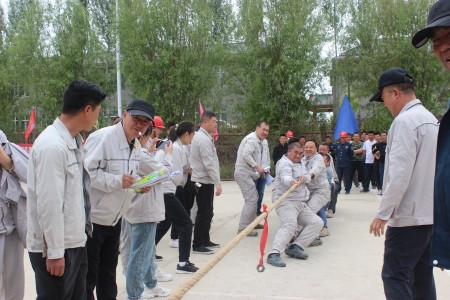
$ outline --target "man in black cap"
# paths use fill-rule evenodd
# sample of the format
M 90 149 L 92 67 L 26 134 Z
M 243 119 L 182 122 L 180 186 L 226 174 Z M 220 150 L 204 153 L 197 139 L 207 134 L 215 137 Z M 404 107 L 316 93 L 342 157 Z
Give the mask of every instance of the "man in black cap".
M 436 299 L 436 294 L 433 273 L 433 268 L 429 263 L 431 248 L 431 241 L 433 218 L 432 199 L 434 180 L 434 170 L 436 143 L 438 128 L 437 120 L 421 103 L 416 97 L 413 84 L 413 78 L 404 70 L 400 68 L 395 68 L 385 71 L 378 80 L 378 92 L 369 100 L 382 102 L 395 118 L 390 127 L 385 160 L 385 180 L 382 198 L 377 214 L 370 226 L 370 232 L 377 236 L 384 234 L 384 227 L 387 222 L 384 258 L 382 273 L 385 295 L 387 299 L 424 299 L 431 300 Z
M 448 209 L 450 206 L 450 186 L 448 183 L 450 180 L 447 170 L 450 170 L 450 159 L 447 154 L 450 149 L 450 138 L 448 134 L 450 127 L 450 113 L 447 111 L 440 123 L 440 127 L 438 136 L 434 192 L 434 221 L 431 260 L 434 265 L 443 269 L 450 269 L 450 213 Z M 412 40 L 413 47 L 420 48 L 431 38 L 434 54 L 441 62 L 446 69 L 450 71 L 450 1 L 446 0 L 440 0 L 434 4 L 430 10 L 426 27 L 415 34 Z
M 138 137 L 147 131 L 155 115 L 155 108 L 148 101 L 141 99 L 134 99 L 128 106 L 120 123 L 97 130 L 89 136 L 84 146 L 86 153 L 85 163 L 89 171 L 92 183 L 90 196 L 92 205 L 91 215 L 93 226 L 93 234 L 87 239 L 88 269 L 86 281 L 87 299 L 93 299 L 93 292 L 96 287 L 97 299 L 117 299 L 116 271 L 119 251 L 121 224 L 121 219 L 133 196 L 134 190 L 129 189 L 134 182 L 142 153 Z M 148 192 L 150 188 L 144 188 L 142 192 Z

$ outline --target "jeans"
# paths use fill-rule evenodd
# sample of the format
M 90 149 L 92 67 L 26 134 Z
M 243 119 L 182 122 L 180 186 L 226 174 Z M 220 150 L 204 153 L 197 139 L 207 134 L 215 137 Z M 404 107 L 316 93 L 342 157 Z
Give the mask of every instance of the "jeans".
M 214 184 L 207 184 L 201 183 L 202 185 L 198 190 L 196 199 L 198 208 L 195 224 L 194 231 L 193 248 L 197 248 L 203 246 L 210 241 L 210 237 L 209 233 L 213 216 Z
M 390 300 L 407 299 L 436 300 L 436 294 L 433 273 L 433 268 L 430 263 L 432 230 L 432 225 L 425 225 L 423 226 L 395 227 L 387 227 L 386 234 L 384 260 L 382 271 L 382 277 L 386 299 Z
M 326 206 L 322 207 L 324 208 L 321 208 L 317 214 L 322 220 L 324 224 L 324 227 L 328 227 L 327 224 L 327 219 L 325 211 Z
M 141 223 L 131 224 L 131 247 L 126 277 L 126 288 L 128 296 L 128 299 L 139 299 L 144 291 L 144 284 L 149 288 L 154 288 L 157 284 L 157 280 L 155 276 L 155 270 L 156 272 L 155 264 L 152 264 L 152 258 L 155 254 L 155 243 L 156 223 L 153 222 L 149 223 Z
M 64 254 L 65 264 L 64 275 L 61 277 L 52 276 L 47 270 L 46 263 L 46 258 L 42 257 L 42 253 L 37 253 L 29 252 L 30 262 L 35 273 L 37 300 L 51 299 L 78 300 L 86 298 L 86 275 L 88 266 L 87 263 L 86 248 L 84 247 L 66 249 Z
M 257 209 L 256 214 L 259 215 L 261 214 L 261 210 L 262 202 L 264 195 L 266 181 L 266 177 L 262 178 L 261 177 L 256 180 L 255 181 L 256 187 L 258 194 L 258 198 Z
M 96 288 L 97 300 L 115 300 L 117 297 L 116 270 L 118 261 L 121 227 L 121 220 L 114 226 L 105 226 L 93 223 L 93 228 L 92 237 L 88 237 L 86 245 L 88 260 L 88 272 L 86 278 L 87 299 L 93 299 L 93 292 Z
M 184 262 L 188 261 L 190 256 L 190 248 L 192 236 L 192 222 L 185 208 L 177 197 L 172 193 L 165 193 L 164 195 L 165 211 L 166 209 L 165 216 L 166 220 L 169 220 L 172 225 L 172 227 L 176 229 L 179 234 L 178 238 L 179 240 L 179 261 Z M 159 242 L 166 233 L 169 227 L 160 226 L 161 222 L 157 227 L 156 234 L 156 244 L 160 243 Z
M 328 206 L 328 209 L 332 210 L 334 214 L 336 211 L 336 207 L 338 195 L 338 190 L 337 192 L 335 184 L 330 184 L 330 202 Z

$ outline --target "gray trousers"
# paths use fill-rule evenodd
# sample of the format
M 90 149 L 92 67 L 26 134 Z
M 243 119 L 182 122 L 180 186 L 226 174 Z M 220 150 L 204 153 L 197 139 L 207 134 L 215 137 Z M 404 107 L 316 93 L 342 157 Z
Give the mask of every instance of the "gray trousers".
M 310 191 L 310 197 L 307 203 L 313 213 L 316 213 L 326 205 L 330 200 L 330 191 L 327 185 L 327 188 L 322 190 L 322 189 Z
M 258 193 L 256 187 L 255 181 L 251 177 L 251 176 L 242 172 L 237 171 L 234 173 L 234 177 L 241 191 L 245 201 L 242 210 L 240 218 L 238 230 L 242 230 L 246 228 L 256 217 L 257 206 L 258 200 Z
M 24 296 L 25 277 L 24 270 L 24 247 L 15 230 L 10 235 L 0 235 L 0 299 L 11 300 L 22 300 Z
M 285 251 L 287 245 L 295 235 L 299 227 L 303 228 L 300 234 L 295 238 L 294 243 L 301 247 L 302 249 L 306 249 L 309 245 L 319 234 L 323 226 L 323 220 L 313 212 L 311 210 L 305 202 L 299 201 L 289 201 L 289 200 L 281 203 L 276 209 L 278 215 L 280 220 L 280 226 L 274 239 L 270 253 L 281 253 Z

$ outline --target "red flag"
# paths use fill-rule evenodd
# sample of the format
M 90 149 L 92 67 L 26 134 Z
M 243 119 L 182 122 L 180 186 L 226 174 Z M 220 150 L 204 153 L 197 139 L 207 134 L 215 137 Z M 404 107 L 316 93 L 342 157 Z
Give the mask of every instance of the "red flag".
M 214 142 L 216 143 L 218 139 L 219 135 L 217 126 L 214 133 Z M 199 107 L 200 119 L 203 114 L 204 110 L 202 105 L 200 101 L 199 102 Z
M 36 121 L 35 108 L 33 107 L 30 117 L 27 129 L 25 135 L 25 140 L 27 144 L 28 142 L 29 136 L 30 136 L 32 132 L 36 127 Z

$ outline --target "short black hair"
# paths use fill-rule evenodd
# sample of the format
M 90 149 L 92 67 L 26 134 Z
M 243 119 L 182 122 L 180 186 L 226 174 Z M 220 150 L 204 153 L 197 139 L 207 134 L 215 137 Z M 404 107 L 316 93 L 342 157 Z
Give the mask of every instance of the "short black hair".
M 374 134 L 374 132 L 372 131 L 368 131 L 367 135 L 368 134 Z
M 90 82 L 83 80 L 76 80 L 71 82 L 64 93 L 62 111 L 63 114 L 74 115 L 83 110 L 86 106 L 90 105 L 94 110 L 106 97 L 105 92 L 98 86 Z
M 264 124 L 268 126 L 270 126 L 268 122 L 264 121 L 260 121 L 258 122 L 257 122 L 256 126 L 259 127 Z
M 380 132 L 379 133 L 378 131 L 373 134 L 375 135 L 381 135 Z
M 214 112 L 210 111 L 204 111 L 200 119 L 201 122 L 205 122 L 203 121 L 208 120 L 214 117 L 216 117 L 216 114 Z
M 286 137 L 286 134 L 285 133 L 281 133 L 279 136 L 280 137 L 284 137 L 282 136 Z
M 307 142 L 313 142 L 316 148 L 318 149 L 318 144 L 315 140 L 309 139 L 310 140 L 306 140 L 305 144 L 305 146 Z

